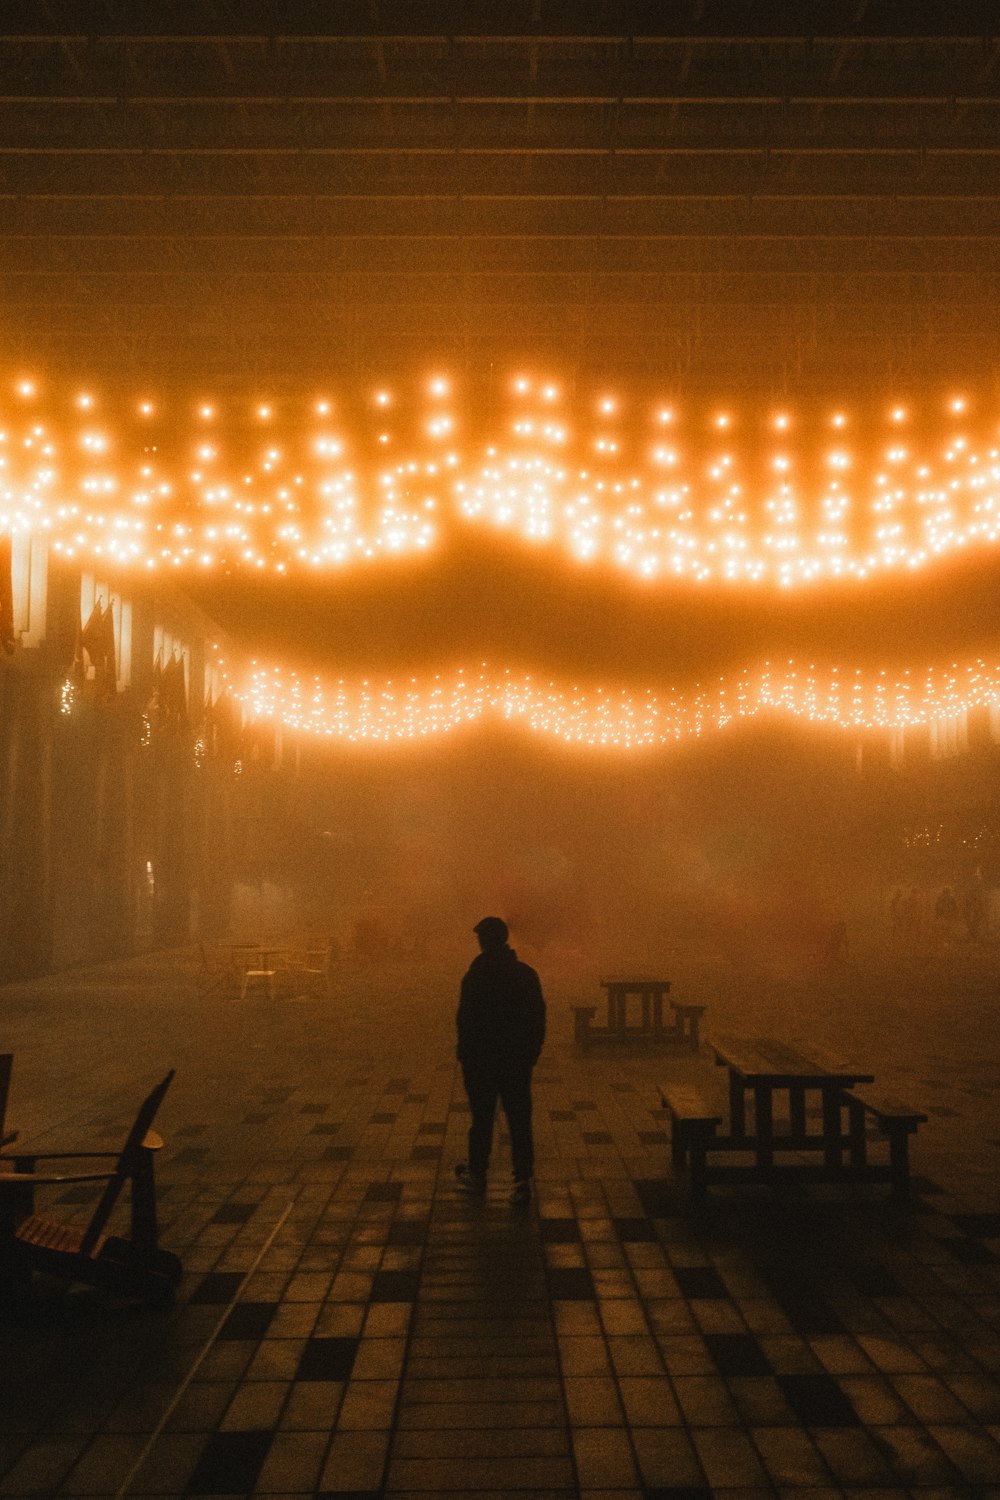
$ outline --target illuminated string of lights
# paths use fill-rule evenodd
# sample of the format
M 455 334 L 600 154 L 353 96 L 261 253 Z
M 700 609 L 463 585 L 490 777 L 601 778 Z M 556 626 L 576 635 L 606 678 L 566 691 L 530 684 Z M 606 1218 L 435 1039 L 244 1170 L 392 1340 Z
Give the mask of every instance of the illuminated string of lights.
M 474 531 L 550 552 L 578 566 L 603 567 L 651 583 L 798 585 L 922 568 L 956 552 L 987 549 L 1000 541 L 1000 410 L 955 394 L 914 407 L 899 404 L 864 410 L 723 409 L 594 393 L 570 399 L 554 384 L 519 376 L 477 421 L 472 396 L 464 412 L 449 380 L 439 376 L 407 395 L 384 389 L 294 403 L 204 401 L 173 407 L 145 397 L 116 408 L 93 392 L 51 392 L 27 378 L 0 387 L 0 529 L 42 534 L 56 555 L 138 569 L 235 570 L 300 575 L 429 554 L 460 533 Z
M 669 689 L 644 692 L 560 684 L 525 673 L 479 669 L 421 679 L 340 681 L 330 687 L 273 669 L 255 668 L 242 698 L 248 719 L 346 744 L 414 742 L 444 735 L 485 720 L 512 724 L 566 744 L 618 750 L 651 749 L 699 737 L 738 721 L 772 714 L 846 730 L 902 730 L 958 717 L 976 707 L 1000 706 L 1000 662 L 991 666 L 981 661 L 899 676 L 803 666 L 792 661 L 732 678 L 720 677 L 684 693 Z

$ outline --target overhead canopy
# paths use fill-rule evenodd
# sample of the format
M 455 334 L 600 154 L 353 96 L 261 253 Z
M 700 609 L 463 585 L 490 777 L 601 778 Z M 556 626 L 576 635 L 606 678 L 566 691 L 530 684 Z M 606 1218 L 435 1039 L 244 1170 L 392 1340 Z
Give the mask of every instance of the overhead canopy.
M 204 378 L 388 370 L 442 356 L 472 369 L 514 356 L 611 372 L 640 369 L 714 387 L 720 380 L 833 386 L 993 368 L 1000 269 L 1000 19 L 991 0 L 816 0 L 812 4 L 719 0 L 636 3 L 578 0 L 323 0 L 91 0 L 7 0 L 0 15 L 0 310 L 8 353 L 26 361 Z

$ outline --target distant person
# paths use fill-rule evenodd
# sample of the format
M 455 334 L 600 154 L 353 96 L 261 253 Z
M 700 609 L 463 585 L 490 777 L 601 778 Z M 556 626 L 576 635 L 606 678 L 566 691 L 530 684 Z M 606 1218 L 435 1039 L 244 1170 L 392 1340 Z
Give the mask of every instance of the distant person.
M 946 885 L 938 895 L 935 905 L 935 917 L 940 921 L 946 923 L 953 923 L 959 917 L 959 908 L 957 900 L 951 887 Z
M 944 886 L 936 898 L 934 909 L 934 919 L 935 933 L 938 945 L 945 950 L 953 940 L 960 917 L 960 910 L 958 902 L 951 886 Z
M 468 1160 L 455 1168 L 460 1187 L 474 1195 L 484 1195 L 492 1145 L 497 1100 L 503 1107 L 510 1134 L 514 1184 L 511 1201 L 518 1204 L 529 1203 L 534 1163 L 531 1090 L 532 1072 L 545 1038 L 545 1006 L 537 971 L 518 960 L 515 952 L 508 944 L 509 928 L 500 917 L 485 917 L 474 928 L 481 950 L 462 979 L 457 1019 L 457 1054 L 472 1115 L 468 1144 Z

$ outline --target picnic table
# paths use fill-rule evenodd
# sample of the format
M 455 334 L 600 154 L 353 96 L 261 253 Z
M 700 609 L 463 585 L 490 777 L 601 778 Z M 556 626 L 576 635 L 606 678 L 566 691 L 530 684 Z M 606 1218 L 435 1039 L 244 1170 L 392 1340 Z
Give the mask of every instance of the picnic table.
M 806 1053 L 791 1045 L 771 1038 L 746 1039 L 722 1038 L 706 1042 L 718 1065 L 728 1068 L 730 1137 L 734 1148 L 753 1149 L 758 1167 L 767 1170 L 773 1163 L 775 1150 L 808 1151 L 821 1148 L 827 1168 L 839 1168 L 843 1149 L 841 1117 L 843 1090 L 874 1081 L 874 1075 L 847 1062 L 816 1052 Z M 774 1095 L 788 1092 L 789 1119 L 787 1132 L 776 1137 L 774 1123 Z M 821 1133 L 808 1131 L 806 1095 L 818 1095 L 821 1103 Z M 753 1096 L 753 1135 L 748 1134 L 746 1105 L 748 1093 Z
M 585 1049 L 591 1041 L 635 1041 L 679 1043 L 694 1051 L 698 1051 L 700 1019 L 706 1007 L 699 1004 L 689 1004 L 670 996 L 671 980 L 659 978 L 614 977 L 600 980 L 600 985 L 607 994 L 607 1024 L 602 1027 L 593 1024 L 597 1006 L 574 1006 L 575 1022 L 574 1039 Z M 629 998 L 640 1001 L 637 1022 L 629 1024 Z M 668 1021 L 664 1021 L 664 1000 L 672 1011 Z
M 675 1166 L 689 1169 L 693 1193 L 700 1195 L 707 1184 L 727 1182 L 889 1182 L 895 1197 L 905 1197 L 909 1186 L 909 1138 L 928 1116 L 899 1101 L 867 1092 L 864 1086 L 875 1082 L 872 1072 L 824 1052 L 807 1050 L 776 1039 L 722 1037 L 705 1041 L 717 1064 L 728 1071 L 729 1133 L 721 1134 L 722 1112 L 689 1083 L 671 1083 L 661 1087 L 661 1100 L 673 1122 L 672 1153 Z M 872 1124 L 888 1144 L 888 1161 L 869 1157 L 869 1128 Z M 776 1122 L 775 1095 L 787 1095 L 787 1119 Z M 752 1123 L 748 1118 L 747 1097 L 752 1097 Z M 809 1109 L 809 1096 L 818 1099 L 818 1108 Z
M 649 978 L 610 978 L 600 980 L 600 985 L 607 993 L 607 1023 L 609 1030 L 625 1030 L 627 1026 L 628 998 L 632 996 L 639 999 L 641 1010 L 641 1029 L 647 1031 L 652 1028 L 661 1030 L 663 1022 L 663 1002 L 671 987 L 670 980 Z

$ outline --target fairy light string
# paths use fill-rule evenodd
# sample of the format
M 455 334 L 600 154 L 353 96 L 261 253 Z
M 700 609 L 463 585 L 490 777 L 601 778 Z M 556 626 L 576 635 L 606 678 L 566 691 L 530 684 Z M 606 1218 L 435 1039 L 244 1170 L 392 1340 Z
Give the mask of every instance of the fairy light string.
M 113 398 L 24 377 L 0 383 L 0 531 L 41 533 L 55 555 L 136 570 L 243 571 L 283 575 L 324 574 L 428 554 L 465 532 L 508 540 L 567 565 L 612 570 L 656 588 L 687 580 L 704 585 L 792 587 L 924 568 L 958 552 L 984 550 L 1000 540 L 1000 413 L 994 401 L 945 392 L 918 405 L 873 401 L 858 409 L 668 402 L 644 395 L 588 391 L 568 395 L 558 383 L 524 376 L 511 379 L 483 418 L 481 402 L 441 375 L 404 389 L 385 387 L 294 400 Z
M 341 680 L 326 687 L 319 678 L 308 681 L 283 671 L 255 666 L 239 695 L 249 720 L 345 744 L 416 742 L 454 733 L 471 724 L 491 721 L 515 725 L 545 738 L 593 749 L 626 750 L 653 749 L 698 738 L 737 722 L 772 715 L 848 731 L 904 730 L 959 716 L 981 706 L 1000 711 L 1000 665 L 978 660 L 968 665 L 929 669 L 921 678 L 909 672 L 891 680 L 886 672 L 847 671 L 789 662 L 698 685 L 686 693 L 673 688 L 640 691 L 561 683 L 527 673 L 481 667 L 426 678 Z

